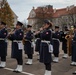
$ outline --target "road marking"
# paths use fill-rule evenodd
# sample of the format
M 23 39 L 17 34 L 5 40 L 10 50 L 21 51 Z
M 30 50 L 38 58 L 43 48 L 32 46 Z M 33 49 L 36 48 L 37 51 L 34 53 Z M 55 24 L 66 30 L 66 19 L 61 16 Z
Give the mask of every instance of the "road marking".
M 26 72 L 21 72 L 22 74 L 33 75 L 35 75 L 27 72 Z M 3 68 L 7 70 L 13 71 L 15 69 L 7 68 Z

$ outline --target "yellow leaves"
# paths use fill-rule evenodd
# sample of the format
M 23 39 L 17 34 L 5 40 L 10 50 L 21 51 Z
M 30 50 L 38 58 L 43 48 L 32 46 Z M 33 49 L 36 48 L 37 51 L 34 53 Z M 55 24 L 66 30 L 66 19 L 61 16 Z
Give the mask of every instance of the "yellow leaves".
M 2 21 L 6 22 L 7 26 L 10 26 L 10 28 L 12 24 L 13 26 L 14 19 L 11 8 L 10 7 L 8 3 L 6 2 L 3 8 L 1 8 L 0 15 L 1 21 Z

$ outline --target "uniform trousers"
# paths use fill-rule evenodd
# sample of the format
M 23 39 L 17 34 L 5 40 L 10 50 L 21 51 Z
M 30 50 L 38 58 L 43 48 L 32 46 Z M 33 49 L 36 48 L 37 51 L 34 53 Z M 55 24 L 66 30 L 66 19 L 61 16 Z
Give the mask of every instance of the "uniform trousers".
M 23 59 L 17 58 L 16 57 L 17 63 L 18 65 L 22 65 L 23 63 Z
M 29 59 L 33 59 L 33 54 L 27 54 L 28 58 Z
M 56 57 L 59 57 L 59 53 L 54 53 L 55 58 Z
M 67 41 L 63 41 L 65 42 L 62 42 L 62 49 L 66 55 L 67 53 Z
M 45 67 L 46 70 L 50 71 L 51 69 L 51 63 L 44 63 Z
M 6 61 L 6 56 L 1 56 L 1 61 Z

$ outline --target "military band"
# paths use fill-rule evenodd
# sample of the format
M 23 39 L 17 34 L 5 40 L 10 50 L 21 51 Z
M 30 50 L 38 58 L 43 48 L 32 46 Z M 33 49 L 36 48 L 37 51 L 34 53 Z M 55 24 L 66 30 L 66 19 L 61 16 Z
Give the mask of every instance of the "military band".
M 4 68 L 6 66 L 6 62 L 7 50 L 7 45 L 6 38 L 8 33 L 6 27 L 6 23 L 2 22 L 0 24 L 0 57 L 1 59 L 0 68 Z
M 63 31 L 61 35 L 62 41 L 61 39 L 62 43 L 62 49 L 64 53 L 63 58 L 67 58 L 68 57 L 67 48 L 67 39 L 65 38 L 68 34 L 68 30 L 69 31 L 66 25 L 64 28 L 64 33 Z
M 52 33 L 51 29 L 52 25 L 48 20 L 45 20 L 44 23 L 44 29 L 40 36 L 41 40 L 40 49 L 40 62 L 43 63 L 44 63 L 45 67 L 45 74 L 43 75 L 51 75 L 51 65 L 52 59 L 51 54 L 53 49 L 52 44 Z M 51 47 L 52 47 L 52 48 L 51 49 Z
M 33 60 L 34 48 L 32 43 L 33 41 L 32 42 L 33 38 L 33 34 L 31 30 L 32 28 L 32 26 L 31 25 L 27 25 L 27 31 L 25 37 L 24 35 L 25 44 L 24 42 L 24 47 L 25 55 L 26 53 L 28 57 L 28 61 L 24 64 L 28 65 L 32 65 Z
M 72 42 L 72 61 L 71 65 L 74 66 L 76 66 L 76 24 L 74 27 L 74 35 L 71 37 L 73 37 Z
M 23 24 L 22 23 L 18 21 L 16 25 L 16 28 L 13 32 L 8 35 L 8 39 L 12 41 L 12 48 L 10 49 L 12 49 L 11 53 L 11 57 L 17 60 L 17 65 L 16 70 L 15 68 L 13 72 L 18 72 L 16 73 L 22 72 L 22 67 L 23 69 L 22 65 L 23 67 L 23 56 L 22 58 L 23 54 L 22 56 L 23 45 L 22 41 L 24 33 L 23 34 L 22 26 Z
M 53 39 L 53 50 L 54 48 L 53 52 L 54 56 L 53 62 L 57 62 L 55 63 L 59 62 L 59 52 L 60 42 L 60 38 L 61 36 L 59 30 L 59 26 L 55 26 L 55 32 L 54 32 L 52 37 Z
M 24 48 L 25 55 L 26 53 L 28 58 L 26 63 L 24 64 L 28 65 L 32 65 L 33 63 L 33 57 L 34 51 L 34 47 L 32 41 L 33 43 L 34 35 L 36 39 L 35 46 L 35 51 L 39 53 L 39 61 L 45 65 L 45 71 L 44 75 L 51 75 L 51 71 L 52 73 L 51 68 L 52 58 L 51 54 L 54 54 L 54 57 L 53 62 L 59 62 L 59 54 L 60 40 L 62 43 L 62 49 L 64 53 L 63 58 L 67 58 L 68 56 L 68 48 L 67 44 L 68 45 L 66 37 L 68 35 L 69 29 L 68 31 L 67 27 L 65 27 L 65 31 L 63 31 L 59 32 L 59 26 L 55 26 L 55 29 L 53 33 L 52 28 L 52 24 L 49 20 L 45 20 L 44 23 L 44 24 L 40 29 L 40 30 L 34 33 L 32 31 L 32 27 L 31 25 L 27 25 L 26 32 L 25 32 L 26 34 L 24 35 L 24 31 L 22 29 L 23 24 L 22 23 L 18 21 L 16 25 L 16 27 L 13 31 L 8 34 L 8 32 L 6 28 L 6 23 L 2 22 L 0 24 L 0 60 L 1 58 L 0 68 L 4 68 L 6 65 L 7 48 L 7 43 L 6 39 L 8 39 L 12 41 L 11 52 L 11 58 L 12 58 L 16 59 L 17 63 L 17 65 L 16 69 L 13 70 L 13 72 L 19 73 L 23 71 L 23 55 L 22 53 Z M 71 46 L 72 50 L 72 61 L 70 65 L 75 66 L 76 66 L 76 26 L 74 26 L 74 33 L 71 35 L 68 36 L 73 38 L 71 40 L 72 42 L 71 44 L 72 48 Z M 76 70 L 75 72 L 72 73 L 75 74 L 76 74 Z M 23 43 L 24 41 L 24 45 L 23 47 Z
M 35 35 L 35 40 L 36 38 L 35 45 L 35 51 L 39 53 L 37 54 L 39 54 L 37 59 L 39 60 L 40 58 L 40 44 L 41 42 L 40 35 L 43 30 L 42 26 L 38 31 L 36 31 L 34 35 Z

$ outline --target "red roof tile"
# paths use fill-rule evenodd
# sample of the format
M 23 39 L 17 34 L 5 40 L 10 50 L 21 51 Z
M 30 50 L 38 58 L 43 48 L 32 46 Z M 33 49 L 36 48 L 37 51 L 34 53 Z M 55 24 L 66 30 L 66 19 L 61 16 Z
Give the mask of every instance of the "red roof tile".
M 64 9 L 58 9 L 56 10 L 55 8 L 55 13 L 53 13 L 53 17 L 59 17 L 65 14 L 67 14 L 67 12 L 66 8 L 62 8 Z
M 34 10 L 36 14 L 35 18 L 48 18 L 52 17 L 53 13 L 53 8 L 51 7 L 39 7 L 36 9 L 32 9 Z M 29 16 L 28 19 L 30 18 Z
M 74 8 L 70 9 L 67 10 L 67 8 L 57 9 L 55 13 L 53 13 L 53 17 L 55 18 L 58 17 L 72 13 L 70 14 L 72 14 L 76 13 L 76 5 Z
M 32 9 L 35 11 L 36 15 L 34 18 L 52 18 L 50 17 L 56 18 L 64 15 L 71 14 L 76 14 L 76 6 L 74 6 L 74 7 L 70 9 L 71 8 L 66 8 L 58 9 L 54 10 L 53 7 L 39 7 L 35 9 Z M 30 18 L 29 16 L 28 19 Z M 67 11 L 67 9 L 68 9 L 68 10 Z M 54 12 L 55 11 L 57 12 Z

